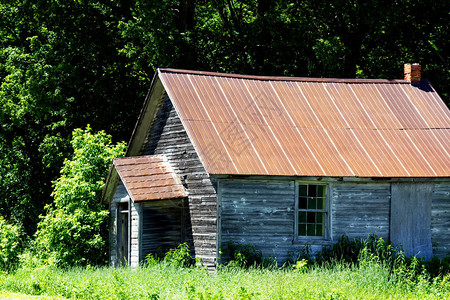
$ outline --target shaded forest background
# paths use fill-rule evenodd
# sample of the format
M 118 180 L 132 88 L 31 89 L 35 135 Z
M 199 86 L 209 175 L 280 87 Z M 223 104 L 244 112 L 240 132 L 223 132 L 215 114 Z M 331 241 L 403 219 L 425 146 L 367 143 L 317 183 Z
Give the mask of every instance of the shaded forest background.
M 156 67 L 166 67 L 260 75 L 368 78 L 403 78 L 403 63 L 420 62 L 423 67 L 423 77 L 428 78 L 448 105 L 450 98 L 450 72 L 448 66 L 450 51 L 450 18 L 448 1 L 413 0 L 370 0 L 366 1 L 346 0 L 322 1 L 216 0 L 212 1 L 188 0 L 135 1 L 131 0 L 28 1 L 0 0 L 0 215 L 17 224 L 22 224 L 28 235 L 32 235 L 46 204 L 51 203 L 52 182 L 57 178 L 64 160 L 70 156 L 70 140 L 73 129 L 90 125 L 95 130 L 105 130 L 113 136 L 114 141 L 129 140 Z

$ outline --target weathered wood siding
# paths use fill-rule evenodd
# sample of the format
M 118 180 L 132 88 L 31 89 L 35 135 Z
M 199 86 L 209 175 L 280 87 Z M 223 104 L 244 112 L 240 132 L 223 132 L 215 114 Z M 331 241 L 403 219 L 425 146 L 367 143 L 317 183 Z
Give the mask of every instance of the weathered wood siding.
M 336 182 L 330 184 L 331 194 L 331 237 L 334 242 L 344 234 L 351 238 L 367 238 L 370 234 L 375 234 L 388 242 L 389 238 L 390 193 L 390 183 L 362 183 Z
M 219 181 L 220 244 L 224 249 L 229 240 L 245 244 L 251 244 L 262 251 L 263 255 L 276 257 L 279 263 L 284 261 L 302 248 L 308 243 L 314 251 L 318 251 L 323 246 L 337 241 L 339 237 L 345 234 L 352 238 L 367 238 L 371 233 L 388 240 L 389 234 L 390 183 L 347 183 L 332 182 L 328 183 L 329 191 L 330 236 L 325 239 L 300 239 L 295 236 L 295 207 L 296 195 L 295 190 L 296 180 L 266 180 L 223 179 Z
M 130 210 L 129 214 L 130 222 L 130 237 L 129 262 L 130 266 L 135 267 L 139 266 L 140 260 L 140 242 L 139 238 L 140 234 L 140 218 L 142 211 L 140 204 L 130 201 L 130 206 L 129 204 Z
M 203 259 L 206 265 L 211 266 L 215 266 L 217 255 L 217 197 L 214 180 L 209 177 L 204 168 L 173 106 L 168 97 L 165 97 L 164 101 L 158 113 L 155 124 L 152 127 L 149 137 L 141 154 L 146 155 L 158 154 L 165 155 L 176 173 L 180 176 L 183 184 L 189 194 L 188 199 L 188 204 L 192 228 L 192 242 L 194 255 Z
M 118 204 L 122 201 L 128 201 L 129 196 L 124 186 L 120 180 L 115 189 L 114 195 L 109 205 L 110 217 L 111 215 L 110 222 L 109 238 L 110 240 L 110 264 L 116 268 L 119 264 L 118 251 L 117 247 L 118 247 L 117 241 L 118 237 L 117 233 L 118 233 L 117 223 L 118 209 Z
M 450 182 L 445 182 L 441 183 L 435 183 L 432 197 L 431 218 L 431 234 L 433 250 L 433 254 L 442 258 L 450 254 Z
M 220 190 L 220 201 L 221 247 L 226 249 L 228 241 L 232 240 L 235 242 L 243 244 L 251 244 L 257 249 L 261 250 L 263 255 L 276 257 L 277 261 L 281 263 L 287 259 L 287 255 L 293 249 L 295 205 L 295 189 L 293 181 L 274 181 L 230 180 L 220 180 L 219 186 Z

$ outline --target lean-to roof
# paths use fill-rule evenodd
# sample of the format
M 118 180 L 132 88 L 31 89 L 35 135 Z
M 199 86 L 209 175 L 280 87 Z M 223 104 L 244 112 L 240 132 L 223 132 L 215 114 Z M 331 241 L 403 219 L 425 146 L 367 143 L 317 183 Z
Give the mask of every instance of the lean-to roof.
M 175 107 L 207 171 L 213 174 L 312 176 L 405 177 L 448 177 L 450 173 L 450 111 L 427 81 L 415 86 L 403 80 L 335 79 L 249 76 L 169 69 L 158 69 L 158 76 Z
M 135 202 L 155 200 L 185 198 L 187 194 L 177 174 L 172 169 L 164 156 L 152 155 L 149 156 L 118 158 L 113 160 L 113 164 L 133 201 Z

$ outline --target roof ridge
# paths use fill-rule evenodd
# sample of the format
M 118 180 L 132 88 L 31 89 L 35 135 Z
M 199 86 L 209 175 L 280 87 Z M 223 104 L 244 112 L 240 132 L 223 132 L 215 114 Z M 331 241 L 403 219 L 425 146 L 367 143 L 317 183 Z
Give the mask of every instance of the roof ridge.
M 159 73 L 177 73 L 197 75 L 223 77 L 245 79 L 249 79 L 265 81 L 287 81 L 310 82 L 318 82 L 341 83 L 358 83 L 401 84 L 410 84 L 410 82 L 406 80 L 400 79 L 369 79 L 347 78 L 325 78 L 303 77 L 275 76 L 247 75 L 240 74 L 224 73 L 205 71 L 189 70 L 185 69 L 163 68 L 158 68 L 157 71 Z

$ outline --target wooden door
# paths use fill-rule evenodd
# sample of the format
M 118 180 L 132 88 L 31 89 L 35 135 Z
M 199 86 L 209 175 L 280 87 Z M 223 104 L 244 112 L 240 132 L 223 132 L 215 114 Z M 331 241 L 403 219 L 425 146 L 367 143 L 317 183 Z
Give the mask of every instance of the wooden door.
M 427 259 L 431 259 L 432 255 L 431 232 L 431 202 L 433 190 L 433 183 L 420 183 L 412 182 L 410 183 L 391 183 L 391 205 L 390 228 L 390 238 L 394 245 L 401 244 L 407 256 L 415 255 Z
M 118 240 L 117 242 L 118 248 L 118 259 L 119 265 L 128 265 L 128 255 L 129 251 L 128 246 L 128 238 L 129 226 L 128 228 L 129 220 L 129 216 L 128 203 L 119 203 L 118 226 L 118 232 L 117 236 Z

